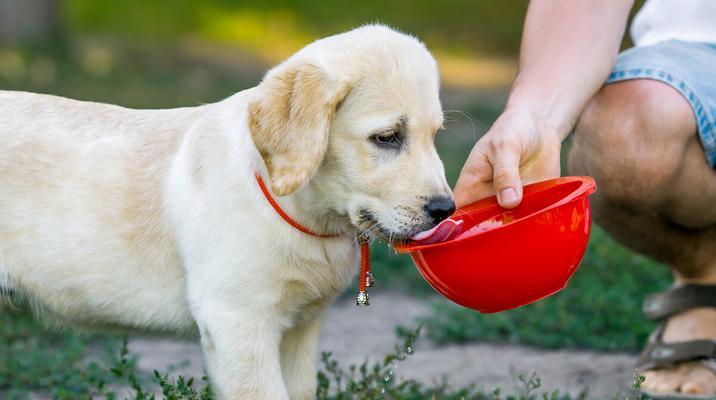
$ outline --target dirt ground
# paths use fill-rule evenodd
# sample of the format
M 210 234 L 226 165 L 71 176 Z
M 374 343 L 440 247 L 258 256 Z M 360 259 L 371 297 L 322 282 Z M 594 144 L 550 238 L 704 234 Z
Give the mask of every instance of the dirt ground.
M 444 376 L 452 386 L 473 384 L 489 391 L 499 386 L 505 394 L 521 388 L 516 375 L 537 372 L 542 381 L 542 390 L 558 388 L 562 392 L 578 393 L 583 389 L 588 389 L 589 398 L 610 398 L 618 393 L 626 394 L 631 384 L 636 357 L 632 354 L 579 351 L 545 350 L 524 346 L 493 344 L 476 344 L 436 346 L 424 339 L 417 342 L 412 356 L 397 367 L 396 375 L 428 383 L 439 382 Z M 350 299 L 339 300 L 329 309 L 322 332 L 321 350 L 332 351 L 336 359 L 344 365 L 363 361 L 366 357 L 375 360 L 391 350 L 397 341 L 394 331 L 396 325 L 413 326 L 414 319 L 428 312 L 424 300 L 383 292 L 373 292 L 371 296 L 371 307 L 358 309 Z M 139 367 L 150 371 L 189 362 L 177 370 L 186 375 L 202 376 L 203 372 L 201 351 L 198 344 L 151 338 L 136 338 L 130 341 L 130 350 L 140 355 Z

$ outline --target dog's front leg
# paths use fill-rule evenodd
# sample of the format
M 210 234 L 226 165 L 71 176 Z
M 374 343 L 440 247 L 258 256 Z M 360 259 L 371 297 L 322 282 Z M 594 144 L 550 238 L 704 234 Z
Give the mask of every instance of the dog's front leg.
M 295 327 L 285 333 L 281 345 L 281 365 L 284 379 L 291 400 L 306 400 L 316 398 L 316 367 L 321 322 L 321 317 L 316 317 L 302 325 Z
M 246 399 L 269 400 L 287 400 L 288 395 L 282 378 L 279 353 L 281 330 L 278 318 L 274 318 L 275 313 L 270 309 L 263 309 L 254 305 L 238 308 L 235 302 L 230 303 L 220 297 L 228 297 L 226 292 L 214 292 L 193 297 L 201 304 L 191 304 L 200 331 L 201 341 L 207 367 L 214 391 L 219 399 L 241 400 Z

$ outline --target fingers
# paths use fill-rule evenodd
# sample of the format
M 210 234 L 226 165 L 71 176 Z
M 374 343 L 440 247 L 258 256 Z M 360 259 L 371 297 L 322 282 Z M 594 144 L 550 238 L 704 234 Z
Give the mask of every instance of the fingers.
M 492 182 L 492 167 L 486 154 L 485 149 L 486 135 L 477 142 L 468 157 L 461 171 L 453 192 L 455 203 L 458 208 L 495 194 Z
M 512 140 L 501 135 L 492 135 L 488 134 L 478 142 L 468 158 L 462 170 L 455 187 L 454 194 L 456 205 L 460 207 L 469 204 L 486 197 L 496 194 L 500 205 L 505 208 L 514 208 L 520 204 L 522 197 L 522 187 L 520 176 L 521 146 L 516 140 Z
M 505 208 L 513 208 L 519 205 L 522 199 L 522 187 L 519 170 L 521 158 L 521 149 L 519 143 L 508 138 L 503 138 L 491 141 L 491 150 L 488 156 L 492 166 L 493 174 L 492 178 L 495 191 L 500 205 Z
M 454 191 L 455 201 L 458 207 L 463 206 L 492 195 L 496 195 L 500 205 L 505 208 L 515 208 L 521 203 L 523 196 L 523 181 L 529 182 L 542 180 L 559 176 L 560 137 L 555 132 L 544 132 L 540 130 L 532 114 L 520 112 L 506 112 L 500 116 L 490 130 L 475 145 L 462 170 Z

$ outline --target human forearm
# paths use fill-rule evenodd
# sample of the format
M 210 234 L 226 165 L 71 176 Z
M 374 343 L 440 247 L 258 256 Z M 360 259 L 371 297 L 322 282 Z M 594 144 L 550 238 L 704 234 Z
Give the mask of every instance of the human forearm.
M 632 0 L 532 0 L 529 7 L 522 40 L 519 74 L 513 86 L 507 106 L 508 110 L 518 109 L 533 113 L 543 127 L 552 130 L 562 139 L 568 135 L 586 102 L 595 94 L 606 79 L 613 64 L 624 32 Z
M 605 81 L 614 62 L 625 27 L 632 0 L 531 0 L 523 35 L 519 74 L 513 86 L 506 109 L 489 130 L 476 144 L 463 167 L 454 191 L 458 207 L 496 193 L 502 207 L 514 208 L 522 201 L 522 184 L 560 176 L 560 144 L 572 129 L 583 107 Z

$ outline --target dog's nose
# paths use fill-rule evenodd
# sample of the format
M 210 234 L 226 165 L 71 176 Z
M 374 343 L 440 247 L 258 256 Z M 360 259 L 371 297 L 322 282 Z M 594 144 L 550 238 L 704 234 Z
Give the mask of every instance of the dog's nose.
M 455 210 L 455 205 L 452 197 L 444 197 L 434 197 L 429 199 L 425 206 L 426 213 L 432 218 L 434 224 L 437 224 L 449 217 Z

